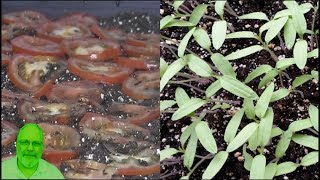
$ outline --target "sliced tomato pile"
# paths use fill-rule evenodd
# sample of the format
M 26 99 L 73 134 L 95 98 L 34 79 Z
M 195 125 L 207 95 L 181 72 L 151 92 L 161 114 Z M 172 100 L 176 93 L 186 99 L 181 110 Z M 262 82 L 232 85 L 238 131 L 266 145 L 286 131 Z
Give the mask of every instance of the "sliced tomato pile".
M 125 176 L 141 177 L 159 174 L 160 167 L 159 163 L 160 159 L 157 149 L 159 142 L 155 142 L 153 128 L 149 127 L 160 117 L 159 104 L 159 60 L 160 56 L 159 35 L 151 34 L 128 33 L 116 27 L 112 28 L 101 27 L 97 18 L 85 12 L 67 14 L 58 19 L 53 19 L 40 12 L 26 10 L 2 15 L 2 74 L 7 78 L 1 94 L 1 103 L 3 111 L 13 112 L 13 117 L 2 121 L 2 146 L 8 148 L 13 145 L 19 128 L 26 123 L 37 123 L 44 130 L 45 146 L 43 158 L 61 169 L 67 166 L 68 171 L 64 172 L 65 178 L 86 179 L 110 179 Z M 98 161 L 87 156 L 82 152 L 91 145 L 93 153 L 109 157 L 108 161 Z M 105 151 L 94 151 L 96 144 L 106 147 Z M 113 96 L 116 92 L 120 97 Z M 4 153 L 2 157 L 8 155 Z

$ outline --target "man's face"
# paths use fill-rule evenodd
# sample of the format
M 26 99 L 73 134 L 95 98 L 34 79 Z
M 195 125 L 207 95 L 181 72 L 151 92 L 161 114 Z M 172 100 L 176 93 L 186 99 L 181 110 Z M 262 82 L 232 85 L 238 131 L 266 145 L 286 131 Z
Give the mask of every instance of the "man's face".
M 22 163 L 21 164 L 27 168 L 31 168 L 37 165 L 42 155 L 44 147 L 43 143 L 43 139 L 41 137 L 41 132 L 38 128 L 33 126 L 29 126 L 29 127 L 24 128 L 19 134 L 17 141 L 16 154 L 17 152 L 18 161 Z

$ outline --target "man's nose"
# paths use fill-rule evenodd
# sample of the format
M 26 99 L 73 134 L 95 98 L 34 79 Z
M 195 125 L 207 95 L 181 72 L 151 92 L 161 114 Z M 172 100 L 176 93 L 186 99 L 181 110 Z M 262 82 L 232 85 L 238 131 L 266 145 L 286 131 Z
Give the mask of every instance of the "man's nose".
M 34 148 L 32 144 L 33 143 L 29 143 L 28 147 L 26 148 L 29 150 L 33 150 Z

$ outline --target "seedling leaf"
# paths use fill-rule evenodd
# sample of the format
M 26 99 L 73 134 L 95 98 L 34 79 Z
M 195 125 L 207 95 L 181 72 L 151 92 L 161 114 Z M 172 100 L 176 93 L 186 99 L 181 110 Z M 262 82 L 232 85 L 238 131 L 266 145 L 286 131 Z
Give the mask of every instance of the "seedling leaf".
M 233 69 L 232 66 L 229 61 L 225 60 L 223 55 L 219 54 L 220 53 L 216 53 L 212 55 L 211 54 L 211 59 L 214 64 L 217 68 L 223 75 L 227 75 L 232 77 L 235 78 L 236 78 L 236 74 Z
M 252 12 L 254 13 L 245 14 L 238 17 L 240 19 L 253 19 L 264 20 L 269 21 L 269 20 L 266 14 L 262 12 Z
M 255 113 L 260 119 L 263 118 L 268 108 L 269 103 L 273 93 L 274 88 L 274 84 L 272 81 L 267 88 L 264 91 L 259 98 L 256 104 L 255 111 Z
M 271 138 L 272 124 L 273 124 L 274 114 L 273 110 L 271 108 L 265 113 L 267 114 L 263 117 L 262 118 L 259 124 L 258 131 L 258 141 L 261 147 L 262 147 L 266 146 Z
M 244 98 L 243 106 L 245 113 L 247 117 L 247 118 L 252 119 L 256 118 L 255 117 L 254 107 L 253 100 L 249 98 Z
M 249 31 L 240 31 L 236 32 L 230 33 L 226 35 L 226 39 L 242 38 L 252 38 L 256 39 L 256 36 L 253 32 Z
M 311 104 L 310 105 L 308 109 L 310 119 L 313 126 L 316 131 L 319 131 L 319 127 L 318 125 L 319 121 L 318 117 L 319 113 L 319 111 L 317 107 Z
M 166 25 L 172 21 L 175 17 L 170 15 L 168 15 L 164 17 L 160 20 L 160 30 L 162 30 Z
M 226 60 L 233 60 L 241 58 L 257 52 L 265 48 L 261 47 L 263 46 L 258 45 L 255 45 L 233 52 L 225 57 Z
M 245 83 L 248 83 L 257 77 L 272 70 L 272 67 L 269 65 L 266 64 L 262 65 L 258 67 L 251 72 L 249 74 L 245 80 Z
M 167 69 L 168 67 L 168 65 L 164 59 L 162 58 L 160 58 L 160 76 L 161 78 Z
M 212 77 L 213 73 L 213 72 L 210 66 L 202 59 L 198 57 L 193 54 L 189 54 L 185 56 L 188 64 L 188 67 L 194 72 L 198 75 L 204 77 Z
M 276 36 L 277 36 L 277 35 L 283 27 L 287 21 L 288 19 L 288 17 L 284 16 L 286 17 L 282 17 L 276 20 L 272 20 L 275 22 L 273 22 L 273 26 L 270 27 L 267 32 L 265 38 L 266 43 L 269 44 L 270 41 Z
M 293 87 L 296 88 L 301 85 L 310 80 L 314 77 L 313 76 L 308 74 L 303 75 L 296 78 L 295 79 L 292 83 Z
M 280 164 L 278 164 L 276 174 L 275 172 L 275 176 L 279 176 L 281 175 L 290 173 L 296 170 L 296 169 L 299 165 L 295 163 L 291 162 L 287 161 L 289 162 L 284 162 Z
M 266 160 L 265 156 L 263 155 L 258 155 L 254 157 L 252 163 L 250 171 L 250 179 L 264 179 L 265 172 Z
M 220 80 L 217 80 L 209 86 L 206 90 L 205 95 L 206 93 L 206 97 L 210 98 L 210 97 L 220 90 L 222 88 L 220 84 Z
M 245 84 L 240 81 L 229 76 L 222 76 L 220 79 L 221 85 L 224 89 L 240 97 L 245 98 L 257 99 L 258 97 L 258 95 L 249 87 L 245 85 Z
M 208 126 L 206 122 L 201 121 L 196 125 L 195 130 L 198 138 L 202 145 L 205 149 L 213 154 L 217 153 L 217 147 L 216 142 L 212 134 L 212 132 Z
M 160 161 L 161 161 L 172 156 L 173 155 L 179 152 L 177 149 L 173 148 L 167 148 L 165 149 L 160 151 Z
M 296 143 L 304 146 L 307 147 L 317 150 L 319 150 L 318 143 L 318 138 L 310 135 L 300 134 L 294 134 L 292 137 L 292 141 L 294 141 Z
M 271 97 L 270 102 L 274 102 L 279 100 L 289 95 L 290 91 L 288 89 L 284 88 L 281 88 L 276 91 L 274 91 Z
M 291 140 L 292 134 L 292 132 L 287 130 L 287 131 L 284 132 L 281 137 L 279 142 L 278 143 L 276 147 L 276 156 L 278 159 L 284 156 L 285 153 L 289 146 Z
M 194 31 L 193 35 L 197 43 L 203 48 L 209 51 L 210 53 L 211 42 L 209 36 L 206 31 L 201 28 L 198 28 Z
M 184 166 L 188 167 L 186 168 L 191 168 L 193 164 L 196 151 L 197 147 L 197 144 L 198 138 L 195 131 L 194 130 L 191 134 L 191 136 L 188 143 L 184 156 Z
M 230 143 L 228 146 L 226 151 L 229 152 L 231 152 L 235 150 L 245 143 L 254 132 L 257 129 L 258 125 L 257 123 L 253 122 L 244 127 Z
M 163 75 L 160 81 L 160 93 L 162 90 L 171 78 L 183 68 L 186 64 L 185 60 L 179 59 L 173 62 L 173 63 L 169 65 L 167 69 Z
M 193 112 L 199 108 L 206 103 L 206 101 L 198 98 L 192 98 L 189 100 L 184 104 L 180 107 L 179 108 L 172 116 L 172 120 L 178 120 L 189 114 Z
M 180 58 L 184 56 L 185 51 L 189 40 L 193 34 L 196 28 L 197 27 L 193 27 L 183 38 L 180 43 L 178 49 L 178 55 Z
M 284 37 L 285 43 L 288 49 L 291 49 L 293 46 L 295 42 L 296 36 L 296 31 L 291 18 L 289 18 L 284 27 Z
M 198 23 L 205 13 L 207 9 L 208 5 L 206 4 L 201 4 L 197 6 L 192 12 L 189 19 L 189 22 L 195 25 L 198 24 Z
M 219 15 L 222 20 L 223 18 L 224 12 L 224 8 L 225 4 L 227 1 L 226 0 L 222 0 L 220 1 L 216 1 L 214 6 L 215 8 L 215 12 Z
M 269 163 L 265 168 L 264 180 L 265 179 L 273 179 L 274 176 L 277 170 L 277 164 L 275 163 Z
M 250 154 L 246 152 L 246 144 L 244 144 L 243 147 L 242 151 L 243 149 L 244 161 L 244 166 L 246 170 L 250 171 L 252 163 L 253 158 Z
M 303 69 L 305 67 L 307 60 L 308 55 L 307 54 L 307 50 L 308 46 L 307 41 L 303 40 L 298 40 L 300 41 L 297 41 L 294 47 L 293 52 L 294 60 L 299 69 Z
M 202 176 L 202 179 L 212 179 L 219 171 L 223 166 L 227 159 L 229 154 L 227 153 L 229 152 L 221 151 L 218 153 L 217 153 L 208 166 L 204 172 Z
M 225 40 L 226 36 L 227 26 L 227 22 L 223 20 L 219 21 L 215 21 L 212 27 L 212 33 L 211 38 L 212 36 L 212 42 L 213 46 L 217 51 L 220 48 Z
M 258 87 L 259 89 L 266 85 L 268 83 L 275 78 L 278 74 L 278 70 L 277 69 L 273 69 L 271 70 L 267 73 L 266 74 L 261 80 L 258 85 Z
M 175 94 L 175 98 L 178 105 L 180 107 L 184 104 L 188 102 L 190 99 L 190 98 L 183 88 L 179 87 L 177 88 L 176 89 Z
M 224 134 L 224 141 L 228 143 L 229 143 L 233 140 L 236 135 L 238 129 L 242 118 L 244 114 L 244 110 L 243 108 L 241 109 L 232 117 L 227 126 Z
M 312 127 L 312 125 L 310 120 L 309 118 L 307 119 L 301 120 L 297 120 L 291 123 L 289 126 L 288 130 L 292 131 L 290 132 L 295 132 L 299 131 Z
M 162 100 L 164 101 L 160 101 L 160 111 L 162 111 L 174 105 L 175 103 L 176 105 L 176 101 L 172 100 Z
M 304 156 L 301 160 L 301 161 L 300 165 L 305 166 L 309 166 L 317 163 L 319 159 L 319 153 L 318 151 L 315 151 L 311 152 Z

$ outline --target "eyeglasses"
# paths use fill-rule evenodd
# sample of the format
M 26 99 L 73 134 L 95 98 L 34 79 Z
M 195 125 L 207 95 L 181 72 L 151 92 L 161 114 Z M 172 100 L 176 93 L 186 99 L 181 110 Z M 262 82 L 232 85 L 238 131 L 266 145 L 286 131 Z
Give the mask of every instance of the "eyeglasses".
M 44 144 L 43 143 L 39 141 L 35 141 L 29 142 L 31 141 L 25 140 L 21 140 L 23 141 L 18 141 L 21 145 L 26 146 L 27 146 L 31 143 L 32 143 L 32 146 L 36 147 L 40 147 Z

